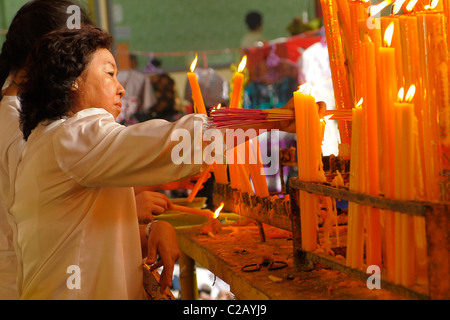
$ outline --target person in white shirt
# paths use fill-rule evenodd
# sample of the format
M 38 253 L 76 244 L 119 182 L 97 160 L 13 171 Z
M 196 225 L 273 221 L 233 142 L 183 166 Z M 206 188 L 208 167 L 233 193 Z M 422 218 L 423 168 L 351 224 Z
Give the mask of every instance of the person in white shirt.
M 0 224 L 0 300 L 14 300 L 19 298 L 16 282 L 18 263 L 14 247 L 14 233 L 8 221 L 9 214 L 8 207 L 13 198 L 14 194 L 10 187 L 14 182 L 16 170 L 25 141 L 19 127 L 19 114 L 21 107 L 17 95 L 18 89 L 16 85 L 22 76 L 21 70 L 25 63 L 26 58 L 33 44 L 43 35 L 53 30 L 66 27 L 69 16 L 67 12 L 69 6 L 78 5 L 78 3 L 68 0 L 55 1 L 51 0 L 32 0 L 22 6 L 16 14 L 9 27 L 0 55 L 0 88 L 4 88 L 0 95 Z M 79 18 L 82 24 L 92 24 L 88 16 L 81 6 Z
M 80 10 L 79 20 L 84 26 L 93 24 L 85 10 L 77 2 L 70 0 L 32 0 L 23 5 L 16 14 L 8 30 L 0 55 L 0 87 L 4 87 L 0 96 L 0 204 L 0 300 L 15 300 L 19 298 L 16 280 L 18 275 L 18 261 L 14 247 L 14 234 L 13 229 L 8 221 L 9 215 L 8 208 L 14 196 L 14 191 L 11 187 L 15 179 L 15 174 L 25 142 L 19 127 L 19 114 L 21 107 L 20 102 L 17 96 L 18 86 L 21 82 L 24 75 L 23 68 L 27 57 L 34 43 L 45 34 L 51 31 L 67 27 L 67 22 L 70 15 L 68 8 L 76 4 Z M 153 221 L 153 215 L 163 214 L 170 207 L 170 200 L 162 193 L 149 191 L 161 189 L 156 186 L 148 186 L 144 189 L 140 187 L 135 189 L 135 197 L 139 222 Z M 174 188 L 182 187 L 188 189 L 193 189 L 190 180 L 176 183 L 172 183 L 169 187 Z
M 192 132 L 193 141 L 202 141 L 194 138 L 194 122 L 206 123 L 206 115 L 187 115 L 175 123 L 159 120 L 153 120 L 127 127 L 118 124 L 115 119 L 120 112 L 121 98 L 125 92 L 117 79 L 117 67 L 109 48 L 113 39 L 104 32 L 93 27 L 84 27 L 79 30 L 54 31 L 43 37 L 30 55 L 26 71 L 27 76 L 21 86 L 21 127 L 27 142 L 17 171 L 14 201 L 10 210 L 18 235 L 17 240 L 23 268 L 19 286 L 22 299 L 145 299 L 142 277 L 142 258 L 148 256 L 147 263 L 154 264 L 157 251 L 162 260 L 153 267 L 164 266 L 161 276 L 161 289 L 170 285 L 174 264 L 179 255 L 174 228 L 162 220 L 152 224 L 146 233 L 138 225 L 133 186 L 158 184 L 181 180 L 201 172 L 202 164 L 175 165 L 171 158 L 171 150 L 176 142 L 171 142 L 171 133 L 179 127 Z M 71 270 L 78 270 L 78 286 L 67 285 Z
M 248 32 L 241 38 L 240 43 L 240 48 L 244 49 L 249 47 L 258 46 L 260 42 L 264 42 L 265 41 L 264 37 L 262 33 L 263 25 L 263 18 L 261 13 L 257 11 L 251 11 L 246 14 L 245 18 L 245 22 L 248 28 Z

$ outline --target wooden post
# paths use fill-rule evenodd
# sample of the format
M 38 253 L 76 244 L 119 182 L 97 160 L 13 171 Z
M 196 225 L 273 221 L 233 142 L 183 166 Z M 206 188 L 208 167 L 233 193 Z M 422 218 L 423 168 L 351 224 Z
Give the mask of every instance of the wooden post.
M 294 268 L 296 272 L 311 270 L 315 268 L 313 262 L 308 260 L 306 253 L 302 249 L 301 229 L 300 206 L 299 204 L 300 198 L 299 190 L 291 190 L 290 194 L 291 212 L 292 227 L 293 249 L 293 260 Z
M 197 282 L 195 265 L 195 261 L 191 258 L 182 252 L 179 259 L 180 274 L 181 298 L 183 300 L 198 300 L 198 289 Z
M 450 215 L 449 206 L 442 205 L 438 205 L 433 207 L 429 207 L 426 213 L 427 252 L 428 258 L 429 295 L 432 300 L 446 300 L 450 299 L 450 276 L 449 272 L 450 266 L 450 240 L 449 235 L 450 231 Z

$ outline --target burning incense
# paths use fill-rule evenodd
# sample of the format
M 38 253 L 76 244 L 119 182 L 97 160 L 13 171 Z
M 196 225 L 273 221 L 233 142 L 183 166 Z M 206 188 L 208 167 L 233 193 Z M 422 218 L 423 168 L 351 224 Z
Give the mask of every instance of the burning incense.
M 221 108 L 219 109 L 213 109 L 211 113 L 210 120 L 213 127 L 220 128 L 235 128 L 246 127 L 263 123 L 280 121 L 295 120 L 295 113 L 293 109 L 247 109 L 225 108 Z M 351 121 L 352 114 L 350 110 L 327 110 L 324 116 L 328 116 L 330 120 L 344 120 Z

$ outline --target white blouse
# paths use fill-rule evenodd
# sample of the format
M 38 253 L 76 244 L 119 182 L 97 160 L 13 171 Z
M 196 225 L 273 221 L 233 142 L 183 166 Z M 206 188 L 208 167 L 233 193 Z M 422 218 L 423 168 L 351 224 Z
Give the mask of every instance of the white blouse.
M 16 285 L 17 269 L 18 264 L 16 255 L 14 249 L 13 230 L 8 222 L 9 214 L 8 210 L 9 206 L 13 200 L 14 194 L 10 187 L 15 179 L 16 171 L 20 158 L 21 153 L 25 145 L 22 132 L 19 127 L 19 120 L 20 102 L 16 96 L 4 96 L 1 101 L 0 106 L 0 300 L 10 300 L 19 298 Z
M 142 278 L 142 257 L 135 201 L 132 186 L 158 184 L 185 179 L 200 172 L 202 165 L 175 165 L 171 158 L 171 150 L 177 142 L 171 141 L 171 135 L 177 128 L 191 131 L 192 141 L 201 141 L 200 137 L 194 138 L 194 122 L 199 119 L 202 124 L 206 123 L 206 116 L 188 115 L 174 123 L 161 120 L 153 120 L 127 127 L 118 124 L 111 115 L 102 109 L 86 109 L 67 119 L 39 125 L 29 137 L 18 170 L 15 185 L 15 200 L 11 210 L 18 233 L 18 241 L 22 262 L 19 280 L 21 299 L 145 299 Z M 194 145 L 194 149 L 202 149 L 201 145 Z

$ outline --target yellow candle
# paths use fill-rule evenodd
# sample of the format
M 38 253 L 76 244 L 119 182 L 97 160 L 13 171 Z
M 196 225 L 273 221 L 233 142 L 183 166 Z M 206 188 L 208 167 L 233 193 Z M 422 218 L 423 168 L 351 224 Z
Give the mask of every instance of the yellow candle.
M 243 82 L 244 78 L 244 74 L 242 73 L 245 68 L 247 59 L 247 56 L 244 56 L 241 61 L 238 68 L 238 72 L 235 73 L 234 76 L 233 92 L 232 95 L 230 102 L 230 108 L 238 108 L 240 103 L 242 92 Z
M 390 42 L 392 38 L 391 32 L 385 32 L 384 37 L 384 41 L 385 47 L 379 47 L 379 58 L 380 60 L 378 73 L 379 85 L 380 90 L 379 95 L 380 99 L 378 112 L 379 138 L 381 156 L 380 169 L 380 189 L 387 198 L 395 199 L 395 148 L 394 131 L 395 127 L 394 118 L 392 115 L 393 105 L 397 98 L 397 85 L 395 49 L 390 47 Z M 396 261 L 395 258 L 395 214 L 391 211 L 384 211 L 386 246 L 386 263 L 389 281 L 394 281 Z M 393 26 L 386 29 L 390 31 Z
M 214 217 L 214 212 L 208 210 L 204 210 L 188 207 L 172 204 L 172 205 L 171 209 L 177 211 L 193 214 L 209 217 Z
M 363 2 L 358 0 L 349 1 L 349 3 L 351 22 L 352 38 L 351 36 L 352 46 L 353 70 L 353 77 L 355 92 L 355 97 L 361 97 L 363 88 L 363 82 L 361 78 L 362 72 L 361 47 L 359 21 L 367 22 L 367 13 L 365 8 Z
M 321 149 L 319 117 L 317 106 L 313 97 L 297 91 L 294 95 L 295 119 L 296 123 L 298 166 L 299 178 L 304 181 L 316 181 L 319 165 L 320 147 Z M 309 252 L 316 250 L 317 246 L 317 222 L 318 200 L 317 196 L 306 192 L 300 191 L 300 209 L 301 229 L 302 249 Z
M 419 40 L 417 18 L 414 14 L 404 14 L 399 17 L 401 32 L 402 45 L 403 65 L 405 83 L 407 87 L 414 84 L 416 88 L 416 92 L 423 92 L 420 64 L 418 61 L 420 61 L 419 46 Z M 417 154 L 417 163 L 418 169 L 415 173 L 415 184 L 418 186 L 424 186 L 425 176 L 425 164 L 427 160 L 425 156 L 424 146 L 423 123 L 423 117 L 422 112 L 424 104 L 424 94 L 419 94 L 414 96 L 414 102 L 415 116 L 417 120 L 417 131 L 416 142 L 418 151 Z M 422 187 L 417 196 L 423 200 L 425 191 Z
M 188 202 L 192 202 L 203 184 L 207 179 L 208 176 L 213 168 L 213 167 L 211 164 L 200 176 L 197 181 L 187 199 Z
M 450 10 L 450 0 L 443 0 L 443 11 L 446 18 L 447 26 L 447 37 L 448 47 L 450 48 Z
M 368 180 L 366 184 L 368 188 L 365 192 L 372 195 L 379 196 L 379 182 L 378 125 L 377 108 L 378 110 L 377 91 L 375 47 L 374 42 L 366 41 L 362 45 L 362 51 L 364 64 L 363 75 L 364 82 L 363 93 L 364 105 L 366 109 L 365 118 L 367 129 L 367 160 L 366 164 L 369 168 L 368 173 Z M 367 253 L 366 255 L 367 265 L 376 265 L 381 267 L 381 236 L 380 213 L 378 208 L 367 208 L 368 213 L 366 247 Z
M 395 49 L 396 63 L 397 83 L 398 87 L 404 87 L 403 73 L 402 50 L 402 44 L 400 32 L 400 25 L 399 18 L 395 16 L 390 16 L 386 17 L 381 17 L 381 32 L 384 33 L 389 25 L 393 22 L 394 26 L 393 33 L 391 43 L 391 47 Z
M 414 120 L 414 106 L 410 102 L 413 96 L 415 87 L 413 86 L 408 91 L 407 98 L 403 101 L 403 93 L 399 94 L 400 102 L 394 104 L 395 121 L 396 125 L 395 132 L 395 138 L 398 146 L 396 154 L 397 171 L 396 178 L 396 184 L 398 192 L 398 198 L 401 200 L 413 200 L 415 197 L 414 174 L 415 166 Z M 414 219 L 411 215 L 396 213 L 397 230 L 398 230 L 396 237 L 397 241 L 396 245 L 399 249 L 397 253 L 399 260 L 399 264 L 396 281 L 405 286 L 410 286 L 414 285 L 415 279 L 415 258 Z
M 395 54 L 395 49 L 390 47 L 388 32 L 385 36 L 386 40 L 385 47 L 379 47 L 380 67 L 378 75 L 381 86 L 380 89 L 380 106 L 378 110 L 378 121 L 379 125 L 381 149 L 383 162 L 381 163 L 384 183 L 383 188 L 384 195 L 390 198 L 396 197 L 394 193 L 395 187 L 394 183 L 395 165 L 395 159 L 393 158 L 395 153 L 395 144 L 392 138 L 394 135 L 394 118 L 392 115 L 393 105 L 397 98 L 397 94 L 398 90 L 395 63 L 396 63 Z
M 191 87 L 194 103 L 197 109 L 197 113 L 206 114 L 208 114 L 207 113 L 202 95 L 198 81 L 197 76 L 194 72 L 198 59 L 197 53 L 196 56 L 192 64 L 190 70 L 192 71 L 187 73 L 188 79 Z
M 364 232 L 364 215 L 365 207 L 351 202 L 349 205 L 349 219 L 348 226 L 349 232 L 347 238 L 347 243 L 348 241 L 346 264 L 351 267 L 357 269 L 361 268 L 363 264 Z M 351 150 L 350 173 L 350 191 L 359 191 L 364 180 L 364 176 L 361 175 L 364 157 L 363 156 L 363 142 L 361 138 L 363 133 L 363 113 L 362 104 L 363 100 L 360 100 L 357 106 L 352 110 L 352 137 Z
M 353 98 L 351 94 L 349 85 L 344 46 L 340 30 L 336 0 L 321 0 L 321 5 L 326 36 L 330 60 L 330 64 L 337 110 L 350 109 L 353 104 Z M 349 130 L 347 121 L 340 120 L 338 122 L 341 140 L 341 144 L 350 144 L 350 130 Z
M 440 175 L 443 169 L 440 150 L 442 146 L 441 135 L 440 131 L 444 133 L 442 139 L 449 130 L 450 124 L 445 121 L 446 117 L 444 115 L 450 111 L 448 99 L 448 52 L 446 39 L 444 14 L 432 11 L 425 11 L 425 12 L 417 14 L 419 35 L 420 62 L 423 81 L 425 97 L 425 103 L 423 109 L 424 152 L 427 156 L 425 168 L 427 200 L 434 201 L 441 201 L 440 186 L 442 179 Z

